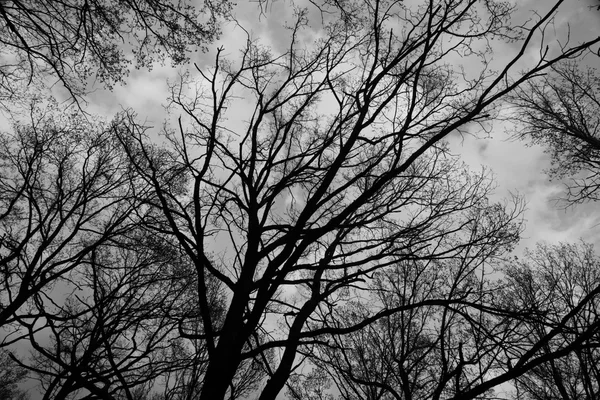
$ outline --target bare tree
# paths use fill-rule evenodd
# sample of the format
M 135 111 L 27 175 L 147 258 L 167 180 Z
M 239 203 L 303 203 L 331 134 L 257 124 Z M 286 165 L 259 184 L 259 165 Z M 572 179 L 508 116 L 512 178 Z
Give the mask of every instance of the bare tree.
M 0 350 L 0 398 L 7 400 L 28 400 L 30 396 L 25 392 L 18 389 L 18 384 L 25 380 L 27 376 L 27 370 L 21 367 L 16 363 L 13 360 L 8 352 L 4 350 Z
M 175 339 L 181 313 L 190 313 L 188 287 L 193 284 L 183 273 L 177 253 L 156 238 L 137 234 L 94 249 L 83 267 L 71 274 L 72 280 L 77 282 L 77 288 L 68 296 L 64 305 L 38 303 L 39 317 L 27 324 L 34 353 L 33 362 L 23 365 L 38 374 L 44 389 L 44 399 L 64 399 L 85 389 L 96 398 L 132 400 L 151 391 L 154 381 L 165 373 L 189 367 L 186 358 L 175 359 L 169 356 L 171 341 Z M 47 346 L 39 340 L 45 337 L 35 333 L 41 330 L 51 341 Z M 202 349 L 198 349 L 198 357 L 202 357 Z
M 523 332 L 523 342 L 541 357 L 563 352 L 564 356 L 557 358 L 550 358 L 516 379 L 515 384 L 515 395 L 517 399 L 596 399 L 600 393 L 600 371 L 598 367 L 600 360 L 600 325 L 598 317 L 600 312 L 600 290 L 599 257 L 595 254 L 591 245 L 584 243 L 578 244 L 562 244 L 554 246 L 541 244 L 508 267 L 507 273 L 510 290 L 508 296 L 512 301 L 526 305 L 535 310 L 537 317 L 521 325 L 519 329 Z
M 568 192 L 566 200 L 571 204 L 600 199 L 600 78 L 594 69 L 580 67 L 581 63 L 574 61 L 565 61 L 552 66 L 548 73 L 529 82 L 514 92 L 511 102 L 516 106 L 511 116 L 518 124 L 516 133 L 518 137 L 543 145 L 551 156 L 553 165 L 549 172 L 551 177 L 568 180 Z
M 589 243 L 555 245 L 539 244 L 534 251 L 527 251 L 523 259 L 496 260 L 496 268 L 480 268 L 493 259 L 484 253 L 481 258 L 464 263 L 462 268 L 457 268 L 456 261 L 434 264 L 405 262 L 373 281 L 371 301 L 354 302 L 339 310 L 336 320 L 338 324 L 352 324 L 368 315 L 370 303 L 404 305 L 401 311 L 349 334 L 322 339 L 328 345 L 308 347 L 305 354 L 313 365 L 307 372 L 295 373 L 288 385 L 288 394 L 295 399 L 327 399 L 333 391 L 327 389 L 333 384 L 342 399 L 451 399 L 466 398 L 464 393 L 486 384 L 490 378 L 510 382 L 510 391 L 505 386 L 503 395 L 495 393 L 490 389 L 477 395 L 478 399 L 513 398 L 517 400 L 565 399 L 597 399 L 600 388 L 598 367 L 600 339 L 598 257 Z M 434 301 L 443 292 L 448 302 Z
M 0 150 L 2 202 L 3 206 L 0 224 L 2 231 L 1 268 L 0 326 L 9 334 L 2 336 L 1 346 L 15 345 L 32 353 L 31 360 L 22 354 L 12 360 L 39 377 L 46 399 L 64 399 L 88 393 L 96 398 L 130 400 L 150 394 L 161 379 L 165 378 L 170 399 L 193 398 L 181 395 L 180 385 L 196 386 L 192 377 L 203 371 L 206 363 L 205 343 L 196 341 L 193 350 L 186 343 L 181 346 L 182 351 L 174 351 L 173 343 L 182 336 L 199 333 L 196 293 L 197 276 L 170 237 L 140 228 L 140 220 L 160 224 L 159 216 L 146 206 L 154 200 L 145 183 L 136 178 L 121 146 L 111 133 L 124 121 L 118 118 L 110 123 L 95 121 L 75 108 L 61 114 L 56 103 L 32 104 L 29 124 L 14 122 L 14 133 L 3 133 Z M 219 283 L 209 284 L 211 314 L 216 321 L 223 309 Z M 174 383 L 169 376 L 179 376 Z
M 306 355 L 319 370 L 327 371 L 343 399 L 436 399 L 462 398 L 464 393 L 476 390 L 479 385 L 485 385 L 489 377 L 505 373 L 506 351 L 512 338 L 503 321 L 508 318 L 526 318 L 528 314 L 515 312 L 503 307 L 497 307 L 495 300 L 499 293 L 498 271 L 494 266 L 511 244 L 511 228 L 507 220 L 479 221 L 476 226 L 488 228 L 487 235 L 470 243 L 451 259 L 407 260 L 376 274 L 370 286 L 370 297 L 368 301 L 352 302 L 345 308 L 340 307 L 332 321 L 339 325 L 352 326 L 371 315 L 373 308 L 395 309 L 399 311 L 349 334 L 322 338 L 327 345 L 308 348 Z M 496 398 L 489 388 L 477 395 L 477 399 Z M 298 392 L 298 385 L 290 385 L 289 392 Z
M 416 305 L 375 303 L 348 321 L 336 317 L 354 301 L 360 302 L 370 293 L 373 280 L 402 265 L 445 265 L 447 270 L 470 270 L 463 251 L 495 239 L 509 245 L 518 237 L 512 210 L 486 201 L 489 191 L 485 179 L 465 172 L 446 147 L 444 140 L 452 133 L 463 134 L 486 125 L 494 116 L 496 104 L 514 89 L 562 59 L 578 56 L 599 38 L 568 47 L 564 44 L 555 58 L 546 53 L 517 78 L 512 69 L 563 2 L 559 1 L 529 26 L 510 26 L 512 7 L 501 1 L 433 1 L 415 4 L 393 1 L 319 2 L 322 19 L 317 40 L 307 40 L 310 10 L 296 8 L 296 21 L 288 27 L 288 47 L 278 53 L 248 38 L 239 60 L 225 60 L 220 50 L 214 68 L 183 77 L 172 89 L 172 109 L 182 112 L 177 129 L 164 129 L 165 144 L 151 143 L 147 127 L 137 125 L 132 114 L 130 123 L 115 130 L 140 178 L 153 187 L 155 197 L 146 205 L 162 218 L 144 221 L 146 228 L 175 238 L 196 270 L 200 334 L 185 333 L 184 338 L 205 341 L 208 360 L 199 399 L 234 397 L 255 389 L 260 400 L 276 398 L 311 346 L 328 346 L 327 336 L 340 337 L 384 321 Z M 460 357 L 443 372 L 456 380 L 455 397 L 474 398 L 532 368 L 525 361 L 501 376 L 481 374 L 473 382 L 465 366 L 488 355 L 466 353 L 457 336 L 451 336 L 449 350 L 440 352 L 440 358 Z M 490 71 L 488 42 L 493 39 L 521 43 L 516 55 L 496 72 Z M 207 282 L 216 280 L 222 284 L 227 304 L 223 318 L 213 318 Z M 435 296 L 441 311 L 451 308 L 469 321 L 475 317 L 459 307 L 463 299 L 456 289 Z M 240 104 L 250 104 L 250 113 L 241 116 Z M 467 295 L 483 301 L 484 294 L 467 291 Z M 477 310 L 484 306 L 473 300 L 467 307 Z M 244 381 L 249 369 L 254 375 L 251 384 Z M 475 276 L 483 272 L 476 268 L 464 276 Z
M 32 105 L 29 124 L 14 122 L 14 133 L 2 133 L 0 140 L 0 160 L 2 172 L 0 176 L 0 227 L 1 231 L 0 246 L 0 326 L 6 329 L 13 327 L 15 331 L 4 338 L 4 345 L 17 340 L 20 334 L 19 326 L 23 319 L 37 318 L 36 302 L 55 303 L 56 291 L 77 285 L 70 274 L 81 265 L 97 247 L 131 228 L 130 213 L 137 208 L 133 194 L 142 195 L 143 187 L 134 189 L 134 178 L 122 152 L 101 122 L 91 121 L 78 112 L 58 114 L 58 105 L 51 103 L 46 106 L 39 104 Z
M 171 86 L 170 110 L 181 114 L 174 128 L 166 125 L 159 140 L 128 111 L 108 124 L 85 117 L 80 113 L 33 105 L 28 123 L 14 123 L 14 133 L 3 135 L 0 148 L 0 258 L 0 326 L 13 330 L 1 344 L 29 341 L 34 358 L 14 361 L 39 375 L 47 398 L 140 399 L 149 397 L 168 400 L 258 397 L 262 400 L 274 400 L 287 385 L 291 398 L 327 398 L 327 386 L 334 384 L 345 398 L 485 398 L 500 384 L 516 381 L 519 389 L 544 368 L 586 350 L 596 331 L 596 321 L 574 330 L 575 315 L 591 308 L 598 285 L 571 307 L 548 311 L 536 297 L 524 302 L 518 285 L 528 272 L 506 268 L 506 283 L 489 275 L 490 269 L 518 241 L 521 202 L 495 203 L 489 200 L 494 186 L 486 172 L 472 173 L 447 149 L 448 136 L 489 129 L 499 103 L 522 85 L 563 61 L 577 57 L 600 39 L 569 45 L 562 41 L 557 52 L 540 52 L 541 58 L 516 77 L 513 70 L 538 34 L 543 33 L 562 0 L 527 25 L 511 26 L 512 7 L 508 2 L 447 0 L 413 4 L 395 0 L 311 2 L 309 8 L 296 8 L 284 49 L 270 49 L 249 37 L 238 59 L 227 60 L 219 49 L 214 67 L 186 74 Z M 72 3 L 31 7 L 15 1 L 0 5 L 14 47 L 26 77 L 38 76 L 46 67 L 77 95 L 70 78 L 86 79 L 92 65 L 101 65 L 99 77 L 110 84 L 124 75 L 121 54 L 113 39 L 146 28 L 152 33 L 135 46 L 142 64 L 163 44 L 176 63 L 183 61 L 186 47 L 212 37 L 189 20 L 191 14 L 155 2 L 85 3 L 53 23 L 49 16 Z M 493 72 L 489 44 L 493 39 L 520 45 L 512 59 Z M 94 16 L 114 24 L 93 32 L 101 36 L 76 36 L 100 25 Z M 140 18 L 120 31 L 128 12 Z M 107 54 L 113 64 L 96 59 Z M 570 336 L 561 343 L 559 336 L 568 331 Z
M 64 85 L 75 100 L 82 100 L 88 78 L 97 79 L 108 87 L 124 81 L 133 63 L 136 68 L 146 67 L 151 68 L 155 61 L 167 61 L 177 65 L 189 60 L 189 52 L 205 48 L 220 32 L 219 19 L 227 14 L 231 5 L 229 1 L 204 2 L 199 8 L 189 1 L 131 0 L 118 1 L 98 0 L 59 0 L 50 2 L 41 0 L 10 0 L 0 2 L 0 101 L 4 102 L 14 97 L 21 89 L 20 84 L 54 78 Z

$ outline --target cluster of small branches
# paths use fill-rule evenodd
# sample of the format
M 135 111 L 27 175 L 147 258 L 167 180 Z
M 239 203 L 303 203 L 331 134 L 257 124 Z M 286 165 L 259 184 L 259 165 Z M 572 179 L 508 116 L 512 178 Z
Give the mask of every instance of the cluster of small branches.
M 131 64 L 138 68 L 152 68 L 154 63 L 168 61 L 175 65 L 183 64 L 189 61 L 191 51 L 202 50 L 220 34 L 219 19 L 229 13 L 231 5 L 228 1 L 208 2 L 197 8 L 187 0 L 168 1 L 146 0 L 109 1 L 105 0 L 71 0 L 43 1 L 10 0 L 0 2 L 0 101 L 8 110 L 10 104 L 19 97 L 26 84 L 41 83 L 51 79 L 61 83 L 75 101 L 85 100 L 89 78 L 94 78 L 110 89 L 116 83 L 125 83 Z

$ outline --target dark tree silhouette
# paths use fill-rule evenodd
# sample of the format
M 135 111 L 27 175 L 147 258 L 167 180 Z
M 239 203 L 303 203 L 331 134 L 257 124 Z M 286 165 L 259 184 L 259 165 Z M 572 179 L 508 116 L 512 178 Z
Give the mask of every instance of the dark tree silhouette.
M 548 73 L 529 82 L 514 92 L 511 101 L 515 106 L 514 112 L 510 117 L 518 123 L 516 136 L 545 146 L 552 159 L 553 165 L 549 172 L 552 177 L 567 179 L 568 193 L 566 199 L 570 204 L 600 199 L 600 78 L 595 69 L 581 67 L 578 61 L 565 61 L 552 66 Z
M 155 0 L 126 0 L 120 1 L 98 0 L 9 0 L 0 2 L 0 101 L 4 102 L 19 93 L 22 83 L 54 78 L 61 82 L 74 98 L 81 101 L 85 92 L 87 78 L 94 78 L 109 87 L 118 82 L 123 82 L 133 64 L 137 68 L 146 67 L 151 68 L 154 61 L 167 61 L 177 65 L 189 60 L 189 52 L 205 48 L 219 33 L 219 19 L 227 14 L 231 5 L 229 1 L 201 2 L 199 7 L 186 0 L 167 1 Z
M 171 373 L 190 368 L 190 359 L 179 354 L 174 358 L 172 341 L 177 338 L 178 324 L 181 314 L 191 313 L 189 293 L 192 283 L 180 262 L 177 254 L 159 239 L 137 234 L 108 246 L 100 246 L 92 251 L 84 266 L 71 275 L 77 286 L 61 306 L 38 304 L 43 320 L 35 320 L 27 324 L 34 353 L 33 363 L 24 365 L 39 375 L 45 394 L 44 399 L 64 399 L 83 390 L 98 398 L 109 399 L 132 399 L 151 390 L 153 381 L 167 372 Z M 40 344 L 40 335 L 35 334 L 41 327 L 50 339 L 49 345 Z M 199 347 L 195 356 L 202 358 L 203 351 Z
M 350 334 L 321 339 L 329 344 L 306 354 L 320 371 L 326 371 L 343 399 L 457 399 L 485 384 L 490 376 L 498 376 L 506 372 L 507 349 L 513 336 L 503 320 L 524 318 L 529 314 L 497 306 L 498 298 L 502 296 L 501 285 L 493 276 L 499 273 L 491 264 L 504 252 L 502 247 L 507 245 L 506 240 L 496 240 L 493 234 L 478 243 L 469 244 L 457 258 L 451 260 L 413 261 L 399 262 L 395 268 L 377 273 L 370 288 L 370 301 L 353 302 L 338 311 L 335 319 L 339 324 L 352 325 L 369 315 L 371 308 L 384 306 L 399 311 Z M 492 390 L 483 390 L 476 398 L 496 398 Z M 497 221 L 496 234 L 501 237 L 506 228 L 502 221 Z M 297 385 L 290 385 L 289 392 L 294 394 L 299 389 Z
M 368 298 L 373 280 L 404 264 L 462 271 L 445 292 L 436 293 L 431 300 L 437 315 L 458 315 L 470 322 L 489 300 L 482 292 L 457 292 L 462 283 L 475 282 L 483 267 L 472 269 L 466 250 L 497 241 L 508 247 L 518 238 L 518 225 L 511 208 L 489 202 L 486 179 L 467 173 L 448 151 L 444 141 L 449 135 L 486 127 L 495 114 L 495 105 L 514 89 L 562 59 L 575 57 L 599 39 L 563 47 L 555 58 L 548 53 L 513 80 L 513 68 L 531 46 L 532 38 L 543 30 L 562 1 L 527 26 L 510 26 L 511 7 L 506 3 L 487 1 L 433 1 L 416 5 L 395 1 L 319 2 L 322 21 L 315 41 L 308 30 L 311 9 L 296 9 L 296 21 L 288 26 L 288 46 L 279 53 L 249 38 L 238 61 L 226 60 L 219 50 L 213 69 L 198 69 L 198 80 L 190 73 L 172 87 L 171 112 L 181 111 L 177 129 L 164 129 L 164 145 L 150 140 L 147 127 L 136 124 L 134 114 L 129 124 L 114 129 L 140 178 L 152 186 L 156 197 L 146 205 L 157 220 L 145 219 L 146 229 L 170 236 L 179 243 L 197 273 L 198 310 L 203 333 L 183 336 L 206 342 L 207 362 L 199 399 L 235 397 L 249 367 L 255 374 L 252 388 L 260 400 L 276 399 L 290 377 L 310 356 L 312 347 L 328 346 L 348 335 L 382 323 L 421 304 L 372 303 L 354 313 L 355 318 L 338 318 L 345 309 Z M 446 333 L 447 348 L 439 352 L 440 369 L 447 381 L 434 385 L 445 397 L 453 379 L 456 398 L 474 398 L 534 367 L 524 360 L 502 376 L 471 372 L 473 362 L 487 362 L 493 355 L 472 353 L 494 342 L 483 335 L 480 342 L 468 337 L 461 346 L 459 333 Z M 503 40 L 520 43 L 515 57 L 494 72 L 490 71 L 488 40 Z M 206 282 L 219 280 L 227 302 L 223 318 L 214 318 Z M 480 266 L 494 258 L 493 251 L 481 258 Z M 248 115 L 240 115 L 242 103 L 252 108 Z
M 213 67 L 189 72 L 171 85 L 169 112 L 177 117 L 174 125 L 165 124 L 160 138 L 128 109 L 108 124 L 57 105 L 33 104 L 28 123 L 18 122 L 0 141 L 0 280 L 0 326 L 9 330 L 1 345 L 28 344 L 33 357 L 11 359 L 38 376 L 47 398 L 198 400 L 252 397 L 275 400 L 287 386 L 290 398 L 326 398 L 333 387 L 345 398 L 470 399 L 491 397 L 496 386 L 516 381 L 520 390 L 542 375 L 547 365 L 563 363 L 586 349 L 596 332 L 596 321 L 574 328 L 575 316 L 590 310 L 598 285 L 571 307 L 544 308 L 537 297 L 518 285 L 532 275 L 521 265 L 498 267 L 520 237 L 522 203 L 519 197 L 503 203 L 490 200 L 494 185 L 486 171 L 471 172 L 448 149 L 447 138 L 488 129 L 509 95 L 561 62 L 578 57 L 600 38 L 574 44 L 559 42 L 557 51 L 543 51 L 548 44 L 538 42 L 541 58 L 527 67 L 523 55 L 529 54 L 562 3 L 558 1 L 524 25 L 512 25 L 513 7 L 508 2 L 436 0 L 412 3 L 395 0 L 312 1 L 306 8 L 297 7 L 280 38 L 288 42 L 283 48 L 267 48 L 248 36 L 239 58 L 228 59 L 220 48 Z M 116 29 L 68 41 L 98 22 L 86 12 L 105 3 L 87 2 L 52 23 L 48 3 L 32 8 L 43 15 L 25 13 L 24 2 L 3 2 L 0 8 L 35 24 L 20 51 L 26 77 L 36 77 L 47 68 L 67 85 L 86 78 L 97 57 L 120 51 L 114 40 L 139 29 L 151 31 L 150 42 L 136 42 L 142 64 L 154 55 L 155 44 L 166 45 L 169 57 L 180 63 L 195 32 L 203 40 L 213 36 L 201 29 L 195 31 L 185 15 L 156 2 L 106 3 L 115 19 Z M 501 66 L 491 60 L 490 41 L 508 41 L 516 52 Z M 109 83 L 119 79 L 122 59 L 118 58 L 99 77 Z M 40 29 L 66 37 L 64 42 L 34 34 Z M 121 21 L 129 15 L 144 16 L 153 5 L 147 20 Z M 172 38 L 168 32 L 181 30 L 183 36 Z M 174 41 L 160 43 L 162 33 Z
M 535 310 L 538 317 L 524 322 L 517 329 L 522 333 L 523 345 L 536 349 L 536 354 L 543 358 L 570 348 L 563 356 L 541 363 L 515 380 L 515 395 L 517 400 L 550 399 L 596 399 L 600 394 L 600 321 L 600 258 L 595 254 L 591 245 L 581 242 L 580 244 L 538 245 L 535 250 L 527 253 L 523 259 L 510 264 L 507 270 L 509 289 L 508 298 L 523 307 L 527 306 Z
M 30 397 L 26 392 L 19 390 L 18 385 L 20 383 L 27 377 L 27 370 L 20 367 L 12 358 L 10 353 L 4 350 L 0 350 L 0 397 L 4 400 L 28 400 Z
M 598 320 L 600 293 L 599 259 L 589 244 L 576 245 L 562 244 L 555 246 L 541 244 L 521 260 L 517 259 L 501 262 L 493 269 L 488 268 L 488 278 L 475 262 L 461 272 L 482 271 L 467 280 L 438 264 L 434 269 L 422 264 L 403 263 L 392 273 L 375 280 L 373 301 L 377 304 L 385 303 L 405 304 L 404 310 L 353 333 L 336 338 L 309 355 L 315 368 L 321 375 L 320 394 L 327 394 L 326 388 L 333 383 L 344 399 L 453 399 L 472 398 L 468 393 L 479 392 L 477 399 L 513 398 L 517 400 L 552 399 L 596 399 L 599 392 L 598 355 L 600 327 Z M 359 319 L 367 312 L 364 301 L 341 311 L 338 321 Z M 495 394 L 487 384 L 490 379 L 511 383 L 511 393 Z M 291 379 L 289 391 L 292 398 L 313 398 L 308 395 L 296 395 L 304 390 L 301 379 Z M 427 299 L 438 295 L 438 291 L 445 292 L 448 299 L 464 299 L 447 306 Z M 461 280 L 469 283 L 468 290 L 463 290 L 460 297 L 451 293 Z M 489 387 L 485 393 L 478 386 Z M 308 382 L 315 379 L 309 374 Z M 451 271 L 461 271 L 454 266 Z
M 29 124 L 14 122 L 12 133 L 3 132 L 0 138 L 0 160 L 2 171 L 0 178 L 0 233 L 0 326 L 7 329 L 25 318 L 37 318 L 34 303 L 53 302 L 53 293 L 62 283 L 78 285 L 72 279 L 71 273 L 88 258 L 97 247 L 130 229 L 130 214 L 136 207 L 134 196 L 135 177 L 118 144 L 111 140 L 110 133 L 102 123 L 91 121 L 78 112 L 58 114 L 58 105 L 51 103 L 45 106 L 36 103 L 32 106 Z M 5 339 L 5 345 L 20 336 L 18 328 L 14 336 L 10 335 Z M 141 196 L 143 188 L 138 187 L 136 194 Z

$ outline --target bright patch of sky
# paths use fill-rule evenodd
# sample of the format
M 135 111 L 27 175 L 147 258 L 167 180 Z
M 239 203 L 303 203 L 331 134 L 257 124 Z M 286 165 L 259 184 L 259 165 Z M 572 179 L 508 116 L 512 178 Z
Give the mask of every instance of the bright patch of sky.
M 546 241 L 550 243 L 565 242 L 573 242 L 582 238 L 600 247 L 600 214 L 596 213 L 597 204 L 586 204 L 565 208 L 559 200 L 564 194 L 565 182 L 550 180 L 543 170 L 550 168 L 550 158 L 540 146 L 525 146 L 523 142 L 511 140 L 507 131 L 511 128 L 505 124 L 496 122 L 490 135 L 481 136 L 474 132 L 472 136 L 452 139 L 452 150 L 473 167 L 484 165 L 490 167 L 494 172 L 498 186 L 496 192 L 499 197 L 504 197 L 512 193 L 517 193 L 523 196 L 528 204 L 525 214 L 526 229 L 519 247 L 533 247 L 537 241 Z M 569 31 L 571 44 L 577 43 L 581 38 L 600 35 L 600 13 L 590 10 L 593 1 L 570 0 L 561 6 L 553 25 L 548 27 L 544 42 L 555 49 L 558 44 L 554 38 Z M 536 10 L 541 13 L 549 7 L 551 2 L 540 0 L 532 0 L 518 3 L 524 14 L 529 10 Z M 504 45 L 494 55 L 501 65 L 503 60 L 509 60 L 516 50 Z M 540 39 L 539 35 L 527 55 L 526 62 L 539 61 L 539 45 Z M 598 58 L 586 57 L 584 62 L 595 63 Z M 565 45 L 564 38 L 561 43 Z

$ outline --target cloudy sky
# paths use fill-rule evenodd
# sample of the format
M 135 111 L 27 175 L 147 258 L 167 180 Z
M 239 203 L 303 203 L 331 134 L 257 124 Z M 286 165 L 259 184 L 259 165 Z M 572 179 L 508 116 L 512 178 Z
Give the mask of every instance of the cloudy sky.
M 494 173 L 498 187 L 495 193 L 499 201 L 514 192 L 523 196 L 528 204 L 525 215 L 526 227 L 519 250 L 543 240 L 550 242 L 586 240 L 595 243 L 600 249 L 600 215 L 595 204 L 586 204 L 566 209 L 557 202 L 564 190 L 564 182 L 549 180 L 544 170 L 549 167 L 549 158 L 539 146 L 528 146 L 523 142 L 510 140 L 506 124 L 500 123 L 495 124 L 490 134 L 474 131 L 472 136 L 450 137 L 451 149 L 474 169 L 489 167 Z M 126 86 L 116 87 L 113 92 L 100 90 L 91 96 L 90 111 L 109 116 L 124 108 L 136 110 L 140 119 L 153 126 L 160 127 L 164 119 L 178 117 L 173 111 L 168 115 L 163 107 L 168 96 L 167 81 L 175 81 L 182 71 L 158 65 L 151 71 L 133 71 Z M 270 1 L 264 14 L 260 16 L 257 2 L 239 1 L 234 11 L 240 26 L 232 22 L 224 24 L 222 38 L 214 43 L 208 53 L 196 53 L 191 60 L 199 67 L 206 69 L 213 65 L 217 47 L 222 46 L 227 57 L 235 59 L 241 46 L 245 44 L 246 34 L 240 25 L 255 39 L 276 49 L 286 49 L 285 35 L 281 35 L 283 23 L 291 19 L 288 2 L 283 0 Z M 552 46 L 554 35 L 562 38 L 569 29 L 572 43 L 577 42 L 580 38 L 600 35 L 600 11 L 590 10 L 594 0 L 568 0 L 561 7 L 552 27 L 549 31 L 545 41 Z M 547 0 L 519 0 L 520 12 L 515 15 L 515 19 L 526 20 L 535 12 L 542 14 L 554 3 Z M 500 64 L 509 60 L 518 51 L 517 47 L 495 43 L 494 60 Z M 525 55 L 524 64 L 534 62 L 538 56 L 539 38 L 537 43 L 532 43 L 530 54 Z M 244 115 L 243 104 L 235 109 L 237 115 Z M 585 60 L 590 64 L 598 60 L 589 57 Z

